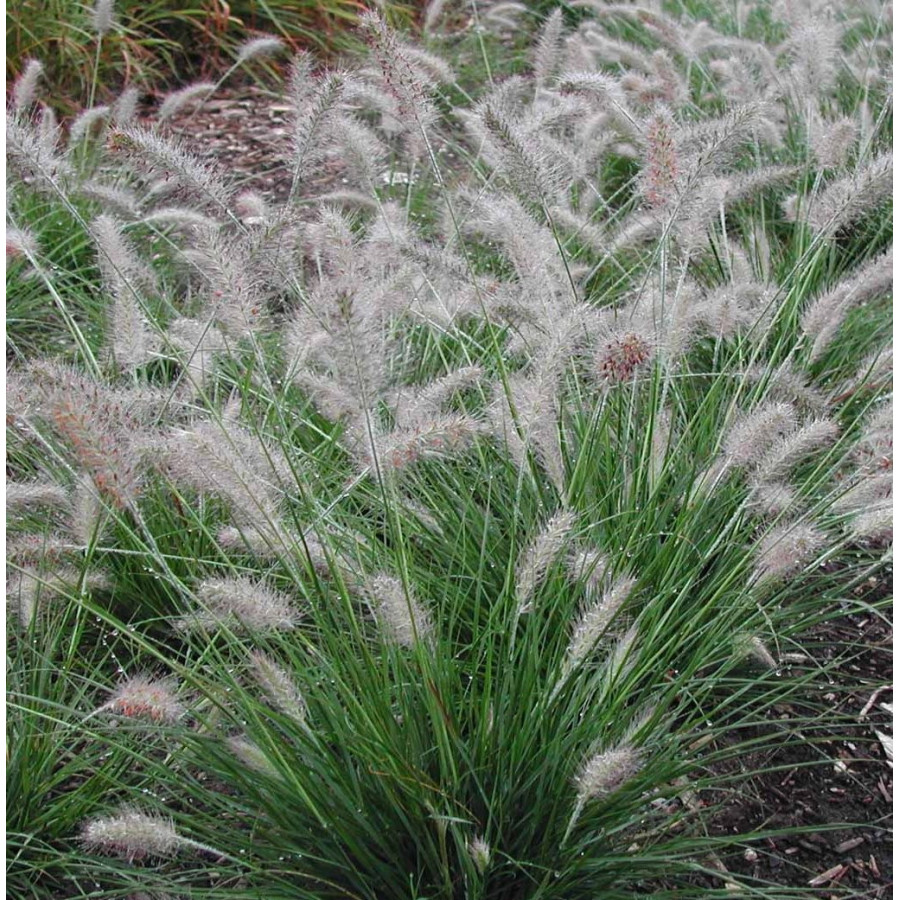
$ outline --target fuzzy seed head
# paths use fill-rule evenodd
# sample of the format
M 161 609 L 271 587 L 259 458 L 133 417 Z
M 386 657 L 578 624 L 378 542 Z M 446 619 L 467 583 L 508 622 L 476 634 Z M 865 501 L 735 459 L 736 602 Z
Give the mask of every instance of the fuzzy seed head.
M 629 595 L 637 580 L 630 576 L 620 576 L 607 591 L 594 595 L 582 609 L 573 627 L 566 660 L 566 669 L 571 670 L 580 664 L 596 645 L 601 636 L 606 632 L 619 609 Z
M 639 772 L 642 766 L 642 757 L 640 751 L 630 743 L 626 741 L 610 749 L 594 755 L 585 762 L 575 780 L 578 804 L 582 805 L 589 800 L 606 796 L 616 791 Z
M 400 579 L 385 573 L 369 577 L 368 586 L 368 594 L 373 605 L 378 622 L 388 636 L 402 646 L 413 647 L 419 642 L 431 640 L 432 626 L 427 611 L 418 604 L 411 590 L 407 591 Z
M 171 820 L 155 815 L 146 814 L 132 808 L 124 808 L 116 814 L 87 821 L 81 832 L 80 843 L 87 852 L 113 856 L 124 859 L 131 863 L 149 858 L 170 858 L 175 855 L 182 842 Z
M 492 852 L 490 845 L 481 836 L 477 836 L 470 839 L 467 845 L 468 852 L 479 874 L 484 874 L 490 863 Z
M 776 442 L 796 428 L 796 412 L 791 404 L 771 402 L 763 405 L 751 412 L 742 415 L 729 431 L 724 444 L 724 454 L 729 463 L 736 466 L 744 466 L 759 462 Z
M 645 336 L 635 333 L 624 333 L 614 337 L 606 342 L 597 353 L 595 361 L 597 371 L 601 379 L 609 383 L 622 383 L 630 380 L 637 370 L 648 362 L 653 357 L 653 347 L 651 341 Z
M 798 521 L 785 523 L 774 527 L 759 540 L 756 546 L 756 564 L 753 577 L 754 582 L 764 583 L 785 578 L 802 568 L 829 540 L 828 535 L 809 523 Z
M 549 519 L 527 548 L 521 554 L 517 565 L 516 596 L 520 613 L 525 613 L 531 610 L 535 593 L 552 565 L 565 547 L 575 523 L 575 514 L 569 511 L 562 510 Z
M 98 37 L 102 37 L 110 31 L 114 24 L 114 0 L 96 0 L 91 16 L 93 29 L 97 33 Z
M 273 36 L 266 36 L 249 40 L 242 43 L 239 49 L 237 59 L 237 64 L 242 64 L 254 59 L 272 56 L 283 51 L 285 46 L 282 40 Z
M 201 583 L 196 590 L 196 598 L 203 608 L 181 619 L 178 626 L 183 630 L 210 629 L 221 627 L 239 628 L 261 632 L 293 629 L 300 617 L 290 598 L 276 591 L 265 583 L 247 576 L 229 576 L 210 579 Z
M 679 164 L 674 135 L 674 128 L 671 116 L 664 113 L 657 113 L 651 118 L 647 130 L 644 168 L 641 179 L 643 196 L 650 208 L 661 208 L 669 204 L 677 195 Z
M 289 674 L 273 659 L 261 651 L 252 651 L 251 656 L 252 670 L 254 677 L 274 706 L 296 721 L 303 723 L 306 718 L 306 704 L 300 691 Z
M 38 60 L 29 59 L 24 70 L 14 84 L 11 105 L 14 112 L 23 112 L 34 103 L 36 97 L 38 82 L 43 74 L 43 66 Z
M 113 693 L 109 701 L 100 708 L 130 719 L 142 719 L 157 723 L 176 723 L 185 712 L 184 706 L 178 701 L 174 684 L 170 679 L 155 679 L 148 676 L 137 675 L 120 684 Z
M 237 758 L 250 769 L 261 774 L 276 778 L 280 777 L 278 771 L 261 748 L 246 738 L 239 736 L 235 736 L 228 739 L 228 745 Z

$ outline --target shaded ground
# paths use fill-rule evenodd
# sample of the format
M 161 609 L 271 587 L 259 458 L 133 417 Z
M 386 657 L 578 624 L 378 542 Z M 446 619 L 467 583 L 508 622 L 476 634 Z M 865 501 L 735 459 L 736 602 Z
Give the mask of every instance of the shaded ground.
M 843 660 L 833 673 L 834 690 L 825 690 L 821 699 L 832 706 L 833 717 L 846 722 L 804 745 L 793 743 L 782 751 L 746 762 L 749 767 L 763 766 L 771 771 L 746 783 L 713 825 L 714 833 L 720 834 L 797 828 L 807 833 L 776 839 L 762 839 L 744 852 L 722 858 L 728 871 L 787 885 L 819 888 L 813 895 L 828 899 L 839 888 L 852 889 L 859 898 L 889 898 L 893 879 L 891 834 L 893 773 L 877 731 L 892 735 L 891 692 L 892 675 L 891 628 L 879 616 L 869 613 L 848 615 L 817 629 L 811 636 L 818 663 Z M 791 714 L 788 709 L 772 710 L 772 719 Z M 866 823 L 847 828 L 844 823 Z
M 893 773 L 877 731 L 892 735 L 892 691 L 891 627 L 876 614 L 848 614 L 811 634 L 816 660 L 825 666 L 839 659 L 833 691 L 824 691 L 821 700 L 831 706 L 831 718 L 847 723 L 807 744 L 792 743 L 781 752 L 745 761 L 747 768 L 767 768 L 769 772 L 744 784 L 710 828 L 720 835 L 795 828 L 806 833 L 776 839 L 762 839 L 744 852 L 721 857 L 725 882 L 730 873 L 750 876 L 782 885 L 815 890 L 814 896 L 826 898 L 849 889 L 859 898 L 891 897 L 893 880 L 891 828 Z M 289 192 L 291 173 L 285 161 L 290 158 L 290 106 L 254 88 L 244 88 L 211 101 L 198 111 L 174 117 L 170 129 L 201 157 L 219 162 L 246 186 L 271 199 L 283 200 Z M 339 168 L 323 172 L 321 181 L 336 189 L 341 188 Z M 872 594 L 884 596 L 890 591 L 890 585 L 875 585 Z M 772 710 L 772 719 L 791 714 L 786 710 Z M 866 824 L 847 827 L 848 822 Z

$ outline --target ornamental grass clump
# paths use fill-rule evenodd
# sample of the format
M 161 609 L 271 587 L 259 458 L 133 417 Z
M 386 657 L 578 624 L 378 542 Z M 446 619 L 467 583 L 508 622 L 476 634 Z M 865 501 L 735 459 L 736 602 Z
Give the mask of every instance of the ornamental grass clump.
M 216 84 L 185 86 L 137 124 L 133 96 L 86 111 L 73 144 L 42 103 L 40 70 L 32 65 L 12 91 L 9 120 L 8 551 L 16 805 L 12 895 L 39 896 L 44 871 L 58 894 L 297 898 L 572 900 L 652 892 L 701 898 L 736 891 L 784 897 L 739 864 L 758 833 L 732 834 L 719 812 L 753 778 L 842 721 L 818 690 L 836 667 L 808 636 L 853 603 L 878 612 L 891 541 L 890 230 L 884 211 L 890 99 L 886 91 L 888 20 L 856 6 L 832 15 L 740 6 L 696 22 L 688 10 L 587 2 L 534 23 L 524 4 L 474 3 L 472 33 L 447 33 L 461 22 L 450 5 L 430 4 L 425 49 L 373 11 L 362 22 L 370 54 L 331 70 L 304 53 L 293 61 L 287 95 L 293 118 L 281 194 L 250 188 L 188 150 L 170 132 L 173 113 L 216 97 Z M 265 38 L 238 53 L 238 65 L 281 47 Z M 849 62 L 838 74 L 821 49 L 841 47 Z M 39 747 L 33 772 L 19 741 Z

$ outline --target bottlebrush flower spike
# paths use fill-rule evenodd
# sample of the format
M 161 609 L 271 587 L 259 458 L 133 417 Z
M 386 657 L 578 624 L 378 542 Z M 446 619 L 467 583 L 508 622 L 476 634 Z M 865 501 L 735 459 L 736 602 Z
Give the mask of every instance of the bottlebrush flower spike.
M 131 863 L 149 858 L 170 858 L 175 856 L 182 843 L 182 838 L 176 833 L 172 820 L 156 815 L 151 815 L 127 807 L 120 810 L 117 814 L 93 819 L 86 823 L 81 832 L 80 843 L 87 852 L 119 857 Z
M 574 512 L 562 510 L 550 518 L 519 557 L 516 567 L 516 580 L 515 593 L 519 614 L 530 612 L 533 607 L 533 599 L 536 592 L 551 566 L 565 547 L 576 520 Z
M 198 601 L 203 608 L 180 619 L 176 623 L 181 630 L 212 629 L 220 627 L 241 628 L 251 631 L 270 631 L 289 630 L 295 627 L 301 616 L 289 597 L 276 591 L 264 582 L 247 576 L 226 576 L 206 580 L 199 585 L 195 592 Z
M 418 603 L 411 590 L 405 588 L 402 580 L 387 574 L 379 574 L 368 577 L 366 591 L 368 597 L 380 625 L 388 636 L 402 646 L 413 647 L 420 642 L 430 642 L 433 632 L 432 624 L 426 610 Z
M 253 676 L 276 708 L 299 723 L 305 722 L 307 710 L 303 696 L 292 678 L 272 657 L 261 651 L 253 651 L 250 655 Z
M 777 525 L 762 536 L 756 545 L 756 562 L 752 576 L 752 584 L 765 584 L 785 578 L 799 570 L 823 547 L 829 544 L 829 536 L 808 522 L 794 521 Z
M 674 124 L 670 113 L 658 112 L 653 115 L 647 125 L 644 152 L 644 166 L 641 176 L 641 192 L 649 205 L 655 209 L 666 206 L 676 197 L 678 190 L 679 160 L 675 143 Z
M 177 855 L 179 850 L 186 849 L 207 853 L 222 858 L 222 854 L 214 848 L 181 836 L 176 832 L 172 819 L 155 814 L 148 814 L 130 806 L 123 806 L 114 814 L 95 818 L 86 822 L 82 829 L 79 842 L 85 851 L 121 858 L 131 863 L 152 859 L 169 859 Z
M 176 723 L 184 714 L 186 708 L 178 701 L 174 682 L 170 679 L 157 679 L 144 675 L 137 675 L 126 680 L 117 687 L 108 701 L 94 712 L 111 712 L 132 719 L 145 719 L 155 723 Z

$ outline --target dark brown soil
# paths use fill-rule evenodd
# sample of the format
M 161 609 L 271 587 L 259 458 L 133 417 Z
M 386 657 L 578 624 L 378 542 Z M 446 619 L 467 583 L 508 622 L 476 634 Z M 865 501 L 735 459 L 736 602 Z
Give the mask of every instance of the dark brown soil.
M 875 613 L 849 614 L 813 631 L 808 648 L 822 665 L 839 663 L 829 672 L 835 686 L 823 692 L 821 700 L 830 705 L 829 719 L 843 724 L 809 736 L 808 744 L 794 740 L 782 750 L 744 762 L 748 768 L 767 770 L 744 785 L 713 824 L 712 833 L 720 835 L 790 829 L 798 831 L 794 836 L 760 839 L 742 851 L 721 858 L 727 872 L 788 886 L 817 888 L 811 896 L 826 898 L 838 895 L 865 898 L 892 897 L 892 767 L 877 732 L 892 736 L 892 670 L 890 625 Z M 772 720 L 791 714 L 789 709 L 776 709 Z

